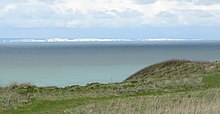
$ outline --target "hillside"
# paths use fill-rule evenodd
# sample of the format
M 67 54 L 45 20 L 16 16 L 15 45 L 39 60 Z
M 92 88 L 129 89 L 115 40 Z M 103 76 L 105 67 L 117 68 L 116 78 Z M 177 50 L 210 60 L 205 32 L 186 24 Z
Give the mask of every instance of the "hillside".
M 171 79 L 179 78 L 188 77 L 196 75 L 200 75 L 200 76 L 205 74 L 210 73 L 220 72 L 220 62 L 217 61 L 213 62 L 192 61 L 185 60 L 169 60 L 171 61 L 167 61 L 155 64 L 147 67 L 139 71 L 127 78 L 124 82 L 129 81 L 145 81 L 149 79 Z

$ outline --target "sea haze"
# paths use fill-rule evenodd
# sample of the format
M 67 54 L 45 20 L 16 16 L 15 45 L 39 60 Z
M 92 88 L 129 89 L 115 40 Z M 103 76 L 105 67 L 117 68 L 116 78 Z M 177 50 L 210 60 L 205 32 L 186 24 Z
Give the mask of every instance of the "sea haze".
M 0 85 L 4 86 L 12 82 L 23 82 L 27 81 L 39 86 L 58 86 L 60 87 L 77 84 L 82 85 L 93 82 L 107 83 L 112 82 L 118 82 L 122 81 L 129 76 L 142 68 L 152 64 L 160 62 L 165 60 L 176 59 L 202 60 L 209 61 L 220 60 L 220 41 L 192 41 L 188 42 L 180 41 L 147 42 L 139 41 L 120 41 L 108 42 L 102 41 L 104 42 L 62 42 L 50 43 L 46 42 L 36 43 L 0 43 Z

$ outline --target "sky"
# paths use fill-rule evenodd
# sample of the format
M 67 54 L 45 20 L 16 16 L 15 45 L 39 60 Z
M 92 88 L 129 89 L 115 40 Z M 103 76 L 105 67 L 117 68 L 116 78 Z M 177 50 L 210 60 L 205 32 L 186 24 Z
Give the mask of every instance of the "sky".
M 0 0 L 0 38 L 78 38 L 127 38 L 131 39 L 154 38 L 181 38 L 220 39 L 220 0 Z

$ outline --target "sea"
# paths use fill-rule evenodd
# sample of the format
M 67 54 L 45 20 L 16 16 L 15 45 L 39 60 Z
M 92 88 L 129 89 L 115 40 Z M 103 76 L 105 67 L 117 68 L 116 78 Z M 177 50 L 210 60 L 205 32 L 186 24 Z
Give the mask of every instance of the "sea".
M 220 60 L 220 41 L 106 41 L 71 42 L 0 42 L 0 86 L 6 86 L 11 83 L 20 82 L 28 82 L 38 86 L 54 86 L 63 87 L 73 85 L 84 85 L 95 82 L 104 83 L 109 83 L 120 82 L 124 80 L 134 73 L 147 66 L 164 61 L 174 59 L 204 61 L 213 61 Z

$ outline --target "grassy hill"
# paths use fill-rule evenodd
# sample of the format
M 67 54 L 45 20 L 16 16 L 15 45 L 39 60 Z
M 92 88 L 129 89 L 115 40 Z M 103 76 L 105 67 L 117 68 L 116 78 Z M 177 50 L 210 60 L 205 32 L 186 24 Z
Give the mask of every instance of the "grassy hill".
M 129 81 L 133 80 L 140 81 L 145 81 L 152 78 L 165 79 L 171 79 L 176 78 L 189 77 L 195 75 L 201 75 L 209 73 L 220 72 L 220 67 L 218 62 L 201 62 L 195 61 L 177 60 L 169 60 L 171 61 L 167 61 L 149 66 L 139 71 L 126 79 L 125 81 Z
M 14 83 L 6 87 L 0 89 L 0 113 L 5 114 L 9 114 L 20 113 L 24 114 L 37 113 L 35 114 L 44 113 L 55 113 L 53 114 L 71 113 L 75 114 L 80 113 L 103 114 L 118 113 L 127 114 L 128 112 L 132 113 L 166 113 L 185 113 L 196 113 L 200 114 L 211 113 L 216 114 L 220 113 L 220 103 L 219 105 L 220 97 L 220 62 L 217 61 L 213 62 L 203 62 L 179 60 L 171 60 L 149 66 L 132 75 L 122 82 L 105 84 L 95 83 L 91 83 L 84 86 L 75 85 L 62 88 L 52 86 L 50 87 L 39 87 L 26 83 Z

